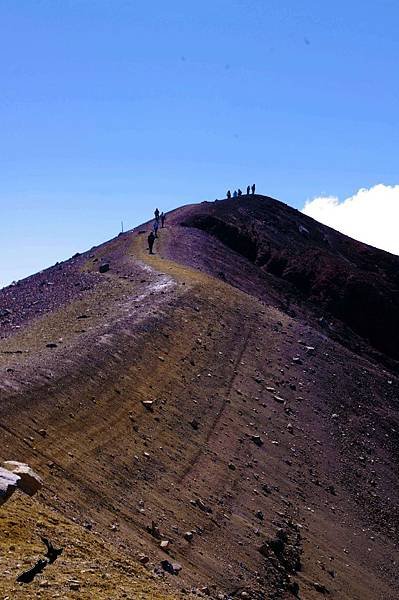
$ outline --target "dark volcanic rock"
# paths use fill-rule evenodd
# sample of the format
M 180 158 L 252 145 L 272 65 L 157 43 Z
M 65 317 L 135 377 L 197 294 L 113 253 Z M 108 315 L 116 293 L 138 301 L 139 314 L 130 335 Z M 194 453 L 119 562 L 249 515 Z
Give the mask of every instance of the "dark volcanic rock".
M 100 273 L 105 273 L 109 271 L 110 267 L 109 263 L 104 263 L 100 265 L 99 270 Z
M 399 257 L 358 242 L 317 222 L 296 210 L 271 198 L 257 195 L 249 198 L 242 197 L 239 202 L 227 201 L 197 205 L 180 223 L 186 227 L 197 228 L 215 237 L 226 246 L 260 269 L 259 278 L 264 277 L 264 289 L 270 286 L 282 289 L 287 283 L 286 292 L 301 301 L 307 300 L 314 303 L 316 310 L 324 309 L 361 336 L 378 350 L 399 359 Z M 234 285 L 234 278 L 229 277 L 229 281 Z M 225 267 L 222 272 L 227 276 Z M 218 277 L 219 270 L 214 273 Z M 260 288 L 258 294 L 263 295 Z

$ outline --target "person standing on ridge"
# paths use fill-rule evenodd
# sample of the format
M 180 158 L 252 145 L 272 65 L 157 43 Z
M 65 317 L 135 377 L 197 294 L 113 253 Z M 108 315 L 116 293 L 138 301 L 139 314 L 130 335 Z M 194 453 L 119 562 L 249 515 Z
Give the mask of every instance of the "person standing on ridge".
M 239 197 L 242 196 L 242 191 L 239 187 L 238 191 L 238 195 Z
M 232 191 L 228 190 L 226 195 L 227 199 L 231 199 L 231 192 Z
M 247 195 L 250 195 L 250 187 L 248 184 L 247 188 L 247 192 L 246 190 Z
M 153 247 L 155 239 L 155 236 L 153 232 L 151 231 L 147 238 L 148 240 L 149 254 L 154 254 L 153 251 Z
M 252 194 L 254 195 L 255 193 L 255 188 L 256 190 L 255 184 L 255 182 L 251 187 Z
M 238 195 L 236 189 L 233 193 L 233 198 L 237 198 Z
M 154 212 L 154 215 L 157 222 L 159 219 L 159 214 L 160 216 L 159 210 L 157 207 Z
M 157 219 L 156 218 L 153 224 L 153 229 L 154 237 L 157 238 L 158 238 L 157 231 L 158 233 L 159 224 L 159 220 Z
M 165 212 L 161 212 L 160 216 L 161 224 L 161 228 L 164 228 L 164 225 L 166 217 L 164 213 Z

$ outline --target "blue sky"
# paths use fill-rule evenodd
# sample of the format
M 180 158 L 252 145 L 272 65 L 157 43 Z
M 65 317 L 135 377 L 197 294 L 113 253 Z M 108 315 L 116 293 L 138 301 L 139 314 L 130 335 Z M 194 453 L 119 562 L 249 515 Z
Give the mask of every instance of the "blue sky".
M 122 218 L 127 228 L 148 219 L 156 205 L 164 211 L 185 203 L 222 197 L 227 189 L 256 182 L 258 190 L 300 208 L 310 198 L 322 196 L 350 197 L 363 187 L 398 184 L 397 153 L 399 138 L 397 110 L 399 100 L 398 49 L 399 4 L 392 1 L 314 1 L 218 0 L 195 2 L 180 1 L 64 0 L 0 0 L 0 53 L 1 83 L 0 106 L 0 159 L 1 255 L 0 286 L 45 267 L 117 234 Z

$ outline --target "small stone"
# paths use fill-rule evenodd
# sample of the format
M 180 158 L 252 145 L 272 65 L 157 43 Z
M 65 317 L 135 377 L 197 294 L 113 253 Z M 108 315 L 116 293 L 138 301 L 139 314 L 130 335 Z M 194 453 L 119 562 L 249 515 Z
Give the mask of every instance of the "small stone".
M 139 554 L 138 559 L 141 564 L 146 565 L 150 560 L 148 556 L 144 554 Z
M 191 542 L 193 540 L 193 536 L 194 537 L 192 532 L 190 531 L 188 531 L 184 533 L 184 537 L 187 541 Z
M 262 438 L 258 435 L 253 435 L 252 434 L 251 439 L 255 445 L 259 446 L 258 447 L 262 446 L 264 442 L 263 442 Z
M 258 510 L 255 515 L 258 519 L 263 521 L 264 519 L 264 515 L 262 511 Z
M 236 466 L 232 463 L 229 463 L 228 468 L 233 471 L 237 470 L 236 469 Z
M 193 501 L 193 504 L 197 506 L 199 509 L 206 513 L 211 513 L 213 512 L 211 507 L 207 506 L 200 498 L 197 498 L 197 499 Z
M 71 581 L 69 584 L 69 586 L 70 590 L 75 591 L 79 591 L 80 589 L 80 583 L 77 581 Z
M 276 402 L 280 403 L 284 403 L 284 399 L 281 397 L 277 395 L 274 395 L 273 397 Z
M 329 593 L 329 591 L 324 585 L 319 583 L 320 582 L 314 582 L 313 585 L 316 591 L 317 591 L 320 593 L 325 594 Z
M 179 573 L 182 569 L 181 565 L 179 563 L 173 562 L 173 563 L 168 560 L 162 560 L 161 563 L 162 568 L 167 572 L 173 575 L 178 575 Z
M 104 263 L 99 266 L 99 272 L 101 273 L 105 273 L 109 271 L 110 267 L 109 263 Z
M 160 543 L 160 548 L 164 550 L 168 549 L 169 545 L 170 545 L 170 541 L 168 540 L 162 540 Z
M 142 404 L 147 410 L 152 411 L 153 409 L 154 401 L 150 400 L 144 400 L 143 399 Z

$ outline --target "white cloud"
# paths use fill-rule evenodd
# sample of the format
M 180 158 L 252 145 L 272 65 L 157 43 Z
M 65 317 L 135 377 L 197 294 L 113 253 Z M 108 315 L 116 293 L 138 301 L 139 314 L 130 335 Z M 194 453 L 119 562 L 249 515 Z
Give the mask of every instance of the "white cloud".
M 335 229 L 353 238 L 373 246 L 399 255 L 399 185 L 391 186 L 379 184 L 367 189 L 361 189 L 354 195 L 341 201 L 337 197 L 331 196 L 317 197 L 306 202 L 302 212 L 318 221 Z

